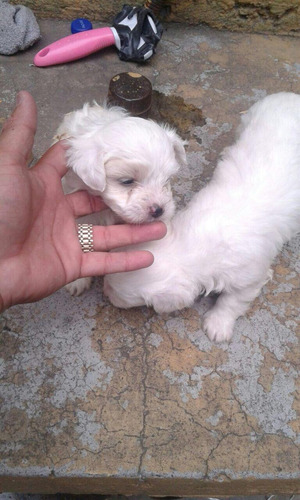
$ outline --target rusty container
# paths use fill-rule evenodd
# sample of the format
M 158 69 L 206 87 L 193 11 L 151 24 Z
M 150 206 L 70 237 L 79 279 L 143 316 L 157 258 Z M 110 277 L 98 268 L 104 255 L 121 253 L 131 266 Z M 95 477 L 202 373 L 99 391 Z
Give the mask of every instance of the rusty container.
M 115 75 L 110 81 L 108 93 L 108 104 L 113 105 L 120 106 L 126 109 L 132 116 L 136 116 L 144 118 L 148 117 L 150 112 L 152 99 L 152 86 L 150 81 L 141 74 L 132 72 L 125 72 Z

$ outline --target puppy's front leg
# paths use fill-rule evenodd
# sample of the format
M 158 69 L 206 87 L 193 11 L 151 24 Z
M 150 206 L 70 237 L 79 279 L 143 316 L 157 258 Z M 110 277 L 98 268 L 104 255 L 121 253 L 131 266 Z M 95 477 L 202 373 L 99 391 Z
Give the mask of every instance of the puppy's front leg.
M 92 281 L 92 277 L 88 277 L 84 278 L 80 278 L 68 284 L 63 287 L 73 296 L 77 296 L 81 295 L 84 291 L 89 289 L 91 285 Z
M 258 284 L 252 284 L 251 286 L 244 289 L 233 289 L 229 292 L 222 292 L 215 304 L 205 315 L 203 326 L 210 340 L 218 342 L 227 341 L 232 337 L 234 325 L 237 318 L 243 315 L 248 309 L 250 304 L 259 294 L 263 285 L 270 279 L 270 272 L 269 277 Z

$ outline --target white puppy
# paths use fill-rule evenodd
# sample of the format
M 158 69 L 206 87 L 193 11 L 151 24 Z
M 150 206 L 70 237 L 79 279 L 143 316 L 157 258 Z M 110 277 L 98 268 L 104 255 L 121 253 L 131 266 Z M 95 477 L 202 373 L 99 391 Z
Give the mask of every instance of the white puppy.
M 167 221 L 174 215 L 174 204 L 169 182 L 170 177 L 177 172 L 179 166 L 186 163 L 184 143 L 174 131 L 166 126 L 161 126 L 153 121 L 129 116 L 124 109 L 102 107 L 96 104 L 92 106 L 86 104 L 82 109 L 66 114 L 53 141 L 66 138 L 69 144 L 67 152 L 67 164 L 70 169 L 63 179 L 64 192 L 69 193 L 84 189 L 95 195 L 99 195 L 111 210 L 105 217 L 105 223 L 110 224 L 121 221 L 129 223 L 145 223 L 157 220 Z M 78 295 L 91 284 L 91 278 L 83 278 L 67 286 L 70 293 Z M 104 223 L 104 218 L 99 216 L 97 223 Z
M 292 93 L 279 93 L 267 97 L 253 106 L 242 118 L 239 137 L 234 145 L 225 149 L 210 183 L 196 195 L 185 209 L 177 213 L 170 224 L 165 239 L 138 247 L 150 249 L 156 259 L 150 268 L 128 273 L 105 276 L 104 291 L 115 306 L 128 308 L 133 306 L 152 305 L 158 313 L 169 312 L 191 306 L 199 294 L 214 292 L 220 294 L 215 304 L 205 315 L 204 326 L 210 339 L 218 341 L 229 340 L 232 336 L 235 320 L 246 312 L 251 301 L 258 296 L 262 287 L 272 276 L 270 268 L 273 259 L 284 244 L 300 230 L 300 96 Z

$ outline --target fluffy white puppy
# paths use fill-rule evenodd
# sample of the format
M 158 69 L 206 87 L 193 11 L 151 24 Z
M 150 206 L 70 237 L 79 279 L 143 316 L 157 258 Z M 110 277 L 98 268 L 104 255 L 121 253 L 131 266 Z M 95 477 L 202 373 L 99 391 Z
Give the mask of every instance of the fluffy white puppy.
M 210 339 L 218 341 L 229 340 L 232 336 L 235 320 L 246 312 L 251 301 L 258 296 L 262 287 L 272 276 L 270 268 L 273 259 L 284 244 L 300 230 L 300 96 L 292 93 L 280 93 L 269 96 L 252 106 L 242 119 L 238 137 L 234 145 L 225 149 L 210 183 L 195 196 L 185 209 L 176 214 L 170 224 L 165 239 L 138 247 L 148 249 L 154 254 L 155 260 L 152 266 L 143 270 L 105 277 L 104 292 L 115 306 L 125 308 L 144 305 L 153 306 L 158 313 L 168 312 L 191 306 L 199 294 L 214 292 L 219 294 L 215 304 L 205 315 L 204 327 Z
M 87 104 L 81 109 L 67 114 L 58 129 L 54 141 L 67 138 L 69 146 L 66 154 L 69 170 L 62 181 L 65 194 L 84 189 L 95 195 L 99 195 L 111 210 L 92 222 L 111 224 L 122 221 L 129 223 L 146 223 L 156 220 L 168 221 L 174 215 L 174 205 L 169 180 L 171 176 L 177 172 L 179 166 L 186 163 L 186 157 L 183 140 L 168 126 L 162 126 L 153 121 L 130 116 L 121 108 L 110 108 Z M 67 286 L 70 293 L 78 295 L 91 284 L 91 278 L 83 278 Z

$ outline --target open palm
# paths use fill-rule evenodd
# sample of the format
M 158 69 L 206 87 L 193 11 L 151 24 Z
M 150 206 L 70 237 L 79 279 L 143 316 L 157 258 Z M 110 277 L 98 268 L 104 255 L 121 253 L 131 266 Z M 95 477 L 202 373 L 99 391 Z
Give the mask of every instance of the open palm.
M 126 225 L 106 227 L 93 226 L 95 252 L 83 254 L 78 240 L 76 218 L 103 209 L 104 205 L 100 198 L 91 196 L 85 191 L 64 195 L 61 184 L 61 178 L 67 171 L 64 152 L 66 146 L 62 143 L 55 144 L 38 162 L 32 169 L 27 168 L 28 160 L 31 155 L 36 127 L 36 107 L 32 96 L 24 91 L 19 94 L 19 102 L 15 110 L 4 126 L 0 139 L 0 310 L 17 303 L 35 301 L 52 293 L 66 284 L 80 277 L 132 270 L 151 265 L 154 257 L 148 252 L 138 251 L 108 253 L 112 248 L 163 237 L 166 230 L 162 223 L 140 226 L 130 226 Z

